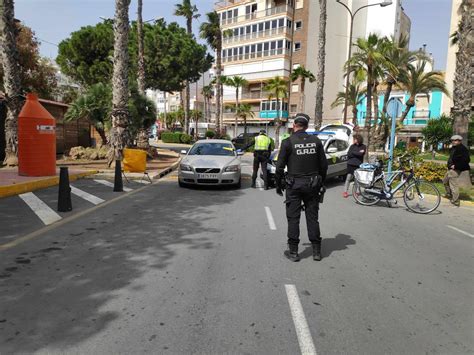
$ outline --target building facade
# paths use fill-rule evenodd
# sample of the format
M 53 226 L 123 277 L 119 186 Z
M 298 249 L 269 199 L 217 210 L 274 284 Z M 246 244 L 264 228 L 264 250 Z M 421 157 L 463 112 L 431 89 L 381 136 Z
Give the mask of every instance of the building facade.
M 250 131 L 255 131 L 264 126 L 273 134 L 273 123 L 278 114 L 285 126 L 280 133 L 292 128 L 292 118 L 299 111 L 314 117 L 316 84 L 306 81 L 303 94 L 300 80 L 289 82 L 291 71 L 299 66 L 303 66 L 315 74 L 317 70 L 319 23 L 319 2 L 307 0 L 228 0 L 216 4 L 215 8 L 219 15 L 224 35 L 222 52 L 223 74 L 230 77 L 236 75 L 244 77 L 250 84 L 239 91 L 240 102 L 250 104 L 254 115 L 247 119 Z M 347 58 L 349 42 L 350 18 L 347 11 L 335 1 L 327 1 L 327 12 L 325 80 L 323 110 L 323 118 L 325 122 L 336 122 L 342 119 L 341 108 L 332 109 L 331 104 L 339 91 L 343 91 L 344 83 L 343 68 Z M 369 33 L 398 37 L 402 35 L 409 36 L 410 20 L 403 11 L 400 0 L 395 0 L 392 5 L 384 7 L 372 6 L 358 13 L 354 22 L 353 38 L 364 37 Z M 275 98 L 270 99 L 265 87 L 268 79 L 278 76 L 288 81 L 288 98 L 281 101 L 278 108 Z M 235 124 L 235 88 L 224 86 L 224 124 L 229 127 Z M 354 12 L 361 6 L 381 2 L 373 0 L 349 0 L 345 2 Z M 242 127 L 239 127 L 238 133 L 242 132 Z M 300 98 L 304 94 L 304 103 Z M 229 134 L 233 129 L 228 130 Z

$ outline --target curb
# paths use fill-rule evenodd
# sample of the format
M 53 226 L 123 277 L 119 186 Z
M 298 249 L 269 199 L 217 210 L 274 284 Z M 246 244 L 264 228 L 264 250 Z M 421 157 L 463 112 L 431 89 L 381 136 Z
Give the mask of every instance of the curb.
M 8 197 L 25 193 L 57 185 L 59 184 L 59 176 L 56 176 L 48 178 L 27 182 L 4 186 L 0 186 L 0 198 Z M 96 174 L 97 172 L 96 170 L 86 171 L 86 172 L 71 174 L 69 176 L 69 181 L 75 181 L 82 178 Z
M 158 174 L 153 177 L 153 180 L 157 180 L 162 178 L 167 175 L 173 171 L 179 166 L 181 159 L 181 158 L 177 160 L 177 161 L 167 168 L 164 169 Z

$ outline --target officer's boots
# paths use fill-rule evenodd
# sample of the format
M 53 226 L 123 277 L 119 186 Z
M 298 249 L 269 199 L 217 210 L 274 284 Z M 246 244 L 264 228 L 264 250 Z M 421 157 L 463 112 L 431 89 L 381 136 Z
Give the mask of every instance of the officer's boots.
M 321 245 L 320 243 L 318 244 L 312 244 L 313 252 L 313 260 L 318 261 L 320 261 L 322 259 L 321 252 Z
M 256 188 L 256 180 L 252 180 L 251 188 Z
M 288 250 L 285 251 L 284 254 L 290 261 L 296 262 L 300 261 L 300 258 L 298 254 L 298 246 L 296 245 L 291 245 L 289 243 L 288 247 Z

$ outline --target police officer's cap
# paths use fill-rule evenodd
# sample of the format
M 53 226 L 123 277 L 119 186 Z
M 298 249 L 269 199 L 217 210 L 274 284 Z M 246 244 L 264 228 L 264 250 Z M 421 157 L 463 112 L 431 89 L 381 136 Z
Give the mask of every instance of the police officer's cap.
M 262 129 L 260 130 L 260 134 L 266 134 L 266 130 Z
M 307 114 L 302 113 L 298 113 L 295 118 L 294 121 L 295 124 L 299 124 L 304 126 L 308 126 L 310 118 Z

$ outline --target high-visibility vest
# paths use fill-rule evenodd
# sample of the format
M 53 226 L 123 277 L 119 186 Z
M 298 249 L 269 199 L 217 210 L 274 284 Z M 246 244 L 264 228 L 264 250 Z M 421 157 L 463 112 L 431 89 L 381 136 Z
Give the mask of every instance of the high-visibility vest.
M 255 145 L 254 150 L 257 151 L 268 151 L 269 147 L 269 146 L 271 143 L 271 139 L 265 135 L 263 134 L 258 135 L 260 136 L 255 137 Z

